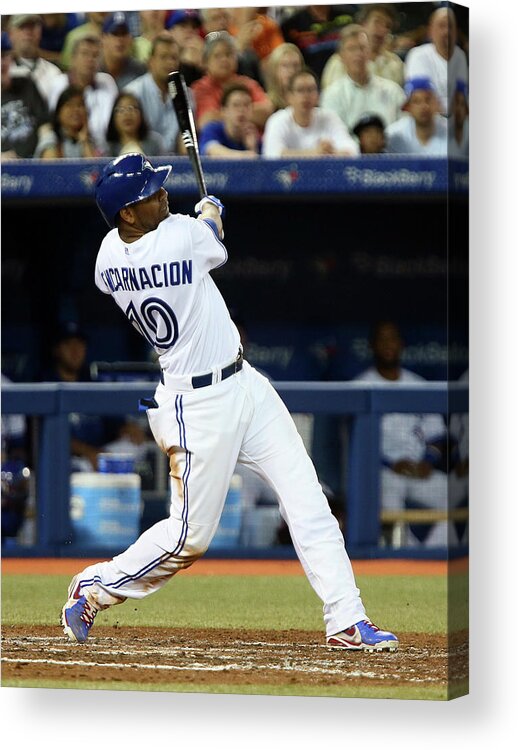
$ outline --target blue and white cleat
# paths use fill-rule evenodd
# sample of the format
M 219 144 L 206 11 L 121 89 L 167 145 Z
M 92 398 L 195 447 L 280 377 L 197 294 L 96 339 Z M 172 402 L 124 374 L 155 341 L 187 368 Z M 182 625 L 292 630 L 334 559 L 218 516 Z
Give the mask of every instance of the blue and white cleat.
M 361 650 L 369 652 L 380 651 L 396 652 L 400 643 L 394 634 L 387 631 L 383 631 L 368 620 L 362 620 L 350 628 L 327 638 L 327 645 L 334 648 L 339 648 L 353 650 Z
M 74 597 L 69 598 L 62 610 L 61 621 L 65 635 L 72 641 L 79 643 L 84 643 L 87 639 L 90 629 L 99 610 L 84 594 L 78 598 Z

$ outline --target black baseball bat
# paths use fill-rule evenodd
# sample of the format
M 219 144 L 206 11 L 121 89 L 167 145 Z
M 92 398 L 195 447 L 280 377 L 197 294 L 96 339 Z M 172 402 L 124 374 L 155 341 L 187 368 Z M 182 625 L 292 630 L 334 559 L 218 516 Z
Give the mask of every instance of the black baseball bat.
M 177 118 L 182 139 L 185 146 L 193 168 L 200 196 L 203 197 L 208 194 L 200 158 L 197 136 L 193 113 L 188 99 L 187 88 L 183 75 L 178 71 L 174 71 L 169 74 L 168 79 L 168 87 Z

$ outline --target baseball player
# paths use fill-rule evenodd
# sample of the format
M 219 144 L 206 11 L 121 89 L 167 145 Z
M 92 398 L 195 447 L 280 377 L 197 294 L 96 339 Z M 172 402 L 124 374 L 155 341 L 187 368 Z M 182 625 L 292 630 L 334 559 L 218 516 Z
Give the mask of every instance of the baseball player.
M 222 203 L 213 196 L 204 197 L 194 208 L 199 218 L 169 213 L 168 194 L 164 187 L 172 166 L 153 167 L 143 154 L 126 154 L 107 164 L 96 184 L 96 201 L 111 230 L 100 245 L 94 279 L 101 292 L 111 295 L 135 327 L 158 352 L 162 375 L 153 399 L 145 401 L 150 426 L 157 443 L 169 458 L 172 491 L 170 516 L 144 532 L 125 552 L 106 562 L 91 565 L 73 578 L 62 613 L 63 630 L 73 642 L 84 643 L 99 611 L 129 599 L 139 599 L 161 588 L 173 575 L 193 564 L 208 548 L 219 521 L 236 461 L 249 467 L 272 486 L 278 498 L 281 512 L 289 527 L 294 546 L 311 585 L 322 600 L 328 646 L 354 650 L 396 651 L 399 643 L 395 635 L 374 626 L 366 616 L 337 521 L 331 513 L 312 464 L 287 409 L 270 382 L 243 359 L 238 331 L 209 272 L 227 261 L 227 252 L 223 244 Z

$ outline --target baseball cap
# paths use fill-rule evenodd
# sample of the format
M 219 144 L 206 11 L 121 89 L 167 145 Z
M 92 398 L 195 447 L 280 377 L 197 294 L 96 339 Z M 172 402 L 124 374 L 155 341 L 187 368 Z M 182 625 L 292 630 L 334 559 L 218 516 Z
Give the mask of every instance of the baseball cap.
M 36 14 L 16 14 L 11 16 L 8 23 L 9 27 L 20 27 L 24 25 L 31 24 L 37 24 L 42 25 L 42 19 L 40 15 Z
M 115 34 L 116 32 L 121 30 L 126 33 L 130 33 L 130 29 L 127 17 L 125 13 L 120 11 L 110 14 L 104 21 L 102 29 L 103 33 L 110 34 Z
M 376 114 L 371 113 L 367 113 L 361 117 L 355 125 L 352 131 L 358 138 L 362 130 L 368 127 L 373 126 L 380 127 L 383 131 L 385 128 L 385 124 L 380 116 Z
M 2 32 L 1 35 L 1 49 L 2 53 L 7 52 L 12 50 L 12 44 L 8 33 L 6 32 Z
M 186 21 L 191 21 L 199 27 L 202 25 L 200 14 L 195 10 L 178 10 L 174 11 L 166 22 L 165 26 L 168 30 L 172 28 L 177 25 Z
M 406 81 L 404 85 L 404 89 L 406 96 L 407 103 L 414 92 L 419 90 L 430 91 L 436 94 L 436 91 L 430 79 L 426 77 L 415 77 Z
M 77 322 L 73 321 L 67 321 L 67 322 L 60 324 L 55 333 L 53 340 L 54 345 L 71 338 L 78 338 L 86 342 L 88 341 L 86 334 Z

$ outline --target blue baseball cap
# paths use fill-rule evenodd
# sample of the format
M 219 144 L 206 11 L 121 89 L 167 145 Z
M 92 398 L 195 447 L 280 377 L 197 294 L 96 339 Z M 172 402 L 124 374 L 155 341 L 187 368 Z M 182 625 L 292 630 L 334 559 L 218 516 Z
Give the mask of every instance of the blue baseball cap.
M 177 25 L 186 21 L 191 21 L 200 28 L 202 24 L 200 14 L 195 10 L 178 10 L 174 11 L 166 22 L 165 26 L 168 30 L 172 28 Z
M 118 31 L 122 31 L 125 33 L 130 33 L 130 29 L 127 17 L 125 13 L 120 11 L 110 14 L 104 21 L 102 29 L 103 33 L 110 34 L 114 34 Z
M 6 32 L 2 32 L 1 35 L 1 51 L 4 52 L 11 51 L 12 49 L 12 45 L 9 34 Z
M 406 81 L 404 85 L 404 89 L 406 96 L 406 100 L 407 102 L 415 91 L 421 90 L 426 91 L 430 91 L 436 94 L 436 91 L 430 79 L 426 77 L 415 77 Z

